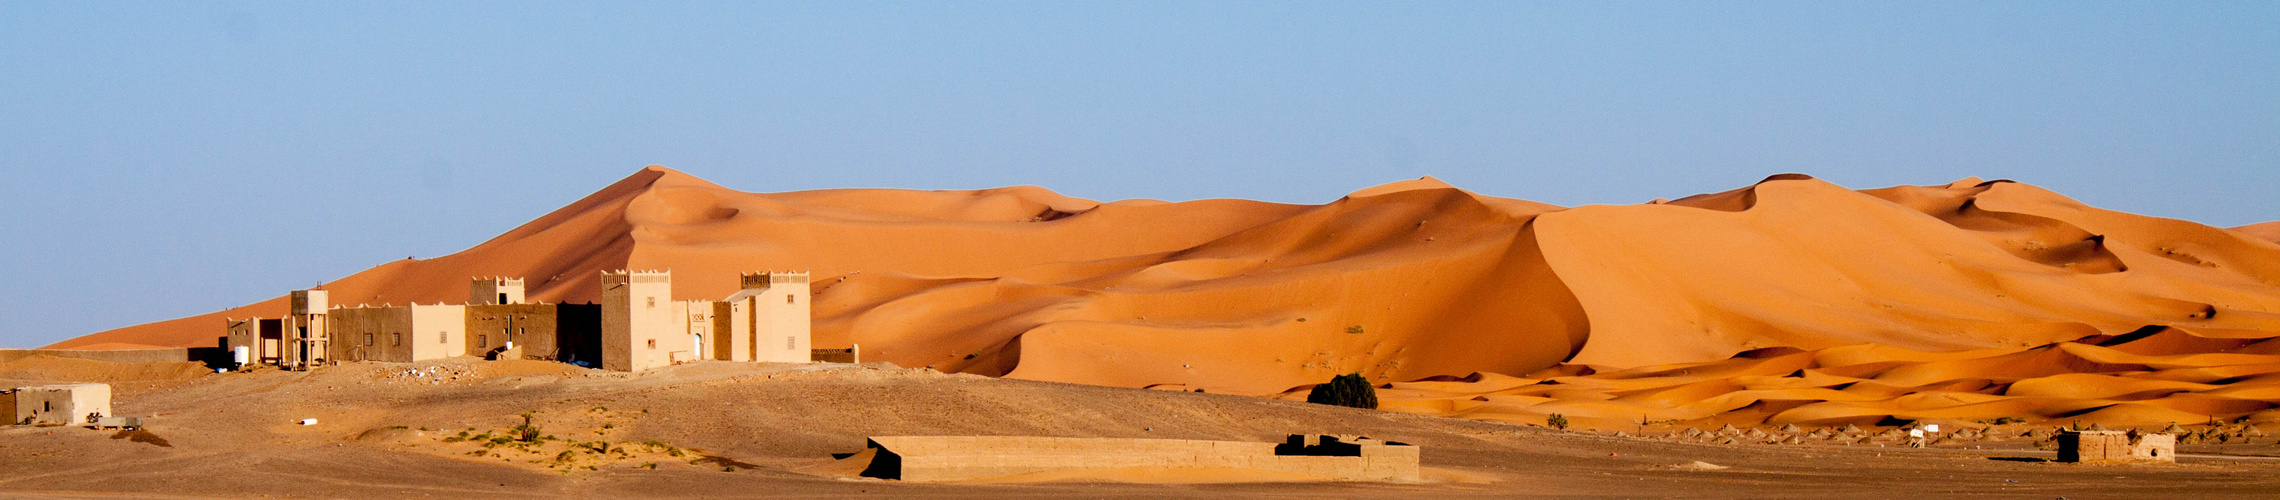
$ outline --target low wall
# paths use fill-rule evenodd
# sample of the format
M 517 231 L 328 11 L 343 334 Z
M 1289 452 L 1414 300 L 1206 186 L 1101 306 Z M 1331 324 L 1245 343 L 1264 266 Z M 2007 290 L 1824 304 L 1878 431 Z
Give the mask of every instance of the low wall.
M 840 349 L 811 349 L 811 360 L 817 362 L 840 363 L 860 363 L 859 346 L 854 348 Z
M 139 362 L 169 362 L 198 361 L 191 357 L 190 348 L 161 348 L 159 349 L 105 350 L 37 349 L 0 349 L 0 363 L 11 362 L 35 355 L 126 363 Z
M 1418 479 L 1418 447 L 1405 445 L 1368 444 L 1348 447 L 1352 455 L 1278 454 L 1278 443 L 1153 439 L 959 436 L 872 437 L 869 446 L 878 450 L 863 475 L 917 482 L 966 480 L 1059 470 L 1122 468 L 1231 468 L 1289 472 L 1347 481 L 1412 481 Z

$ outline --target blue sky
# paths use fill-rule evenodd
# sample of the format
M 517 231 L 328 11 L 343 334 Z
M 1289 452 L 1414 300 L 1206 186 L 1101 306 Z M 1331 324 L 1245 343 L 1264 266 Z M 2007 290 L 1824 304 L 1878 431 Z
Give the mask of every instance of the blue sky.
M 407 256 L 440 256 L 472 246 L 655 162 L 749 192 L 854 187 L 964 189 L 1031 184 L 1090 199 L 1229 197 L 1318 204 L 1373 184 L 1430 175 L 1482 193 L 1567 205 L 1632 203 L 1744 186 L 1774 172 L 1804 172 L 1855 188 L 1941 183 L 1968 176 L 2022 179 L 2106 208 L 2233 226 L 2280 218 L 2280 2 L 1398 2 L 705 3 L 16 2 L 0 1 L 0 268 L 20 284 L 0 293 L 0 346 L 35 346 L 98 330 L 231 308 Z

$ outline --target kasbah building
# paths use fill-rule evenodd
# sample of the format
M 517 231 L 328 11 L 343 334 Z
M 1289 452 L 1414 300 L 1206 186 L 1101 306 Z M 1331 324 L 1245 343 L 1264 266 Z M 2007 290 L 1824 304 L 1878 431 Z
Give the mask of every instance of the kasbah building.
M 272 365 L 296 370 L 349 361 L 411 362 L 465 356 L 500 359 L 549 360 L 615 371 L 636 371 L 702 360 L 777 362 L 859 362 L 859 348 L 812 349 L 810 278 L 806 272 L 765 272 L 741 274 L 739 291 L 722 300 L 673 300 L 670 271 L 604 271 L 599 303 L 527 303 L 522 278 L 474 277 L 467 304 L 331 306 L 324 289 L 292 291 L 289 314 L 282 318 L 228 319 L 222 346 L 238 365 Z

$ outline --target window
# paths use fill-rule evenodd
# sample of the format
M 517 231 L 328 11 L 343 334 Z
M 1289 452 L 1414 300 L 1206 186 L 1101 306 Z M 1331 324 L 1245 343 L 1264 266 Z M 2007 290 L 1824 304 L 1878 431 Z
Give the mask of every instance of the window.
M 478 348 L 488 348 L 487 335 L 478 335 Z
M 401 346 L 401 339 L 402 335 L 399 333 L 391 333 L 391 346 Z
M 786 299 L 786 304 L 795 304 L 795 296 L 793 295 L 787 294 Z
M 363 336 L 363 345 L 369 346 L 374 345 L 374 334 L 370 333 L 364 333 Z
M 438 332 L 438 343 L 448 343 L 448 336 L 447 332 Z
M 647 307 L 652 308 L 656 306 L 656 297 L 646 297 L 647 301 L 646 303 Z
M 647 348 L 651 349 L 655 349 L 657 346 L 657 341 L 653 339 L 647 340 Z
M 786 339 L 786 350 L 796 349 L 796 337 L 792 337 L 788 336 Z

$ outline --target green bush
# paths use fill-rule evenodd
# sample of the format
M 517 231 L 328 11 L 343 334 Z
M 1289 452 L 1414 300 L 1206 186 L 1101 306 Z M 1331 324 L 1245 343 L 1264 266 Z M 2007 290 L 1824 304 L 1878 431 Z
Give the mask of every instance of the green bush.
M 1334 377 L 1329 383 L 1315 386 L 1309 394 L 1307 400 L 1311 403 L 1369 409 L 1377 408 L 1378 400 L 1373 386 L 1358 372 Z
M 1563 430 L 1568 428 L 1569 422 L 1567 418 L 1561 414 L 1554 413 L 1547 416 L 1547 425 L 1555 429 Z

